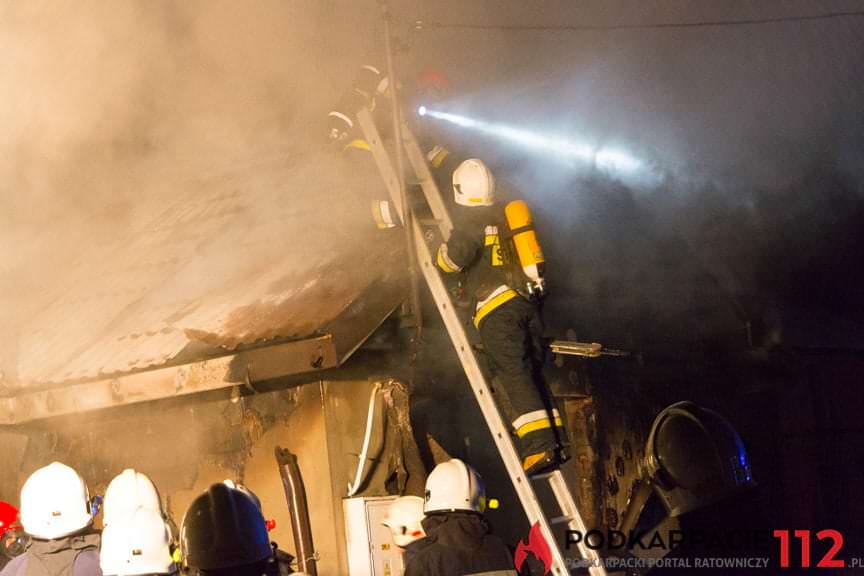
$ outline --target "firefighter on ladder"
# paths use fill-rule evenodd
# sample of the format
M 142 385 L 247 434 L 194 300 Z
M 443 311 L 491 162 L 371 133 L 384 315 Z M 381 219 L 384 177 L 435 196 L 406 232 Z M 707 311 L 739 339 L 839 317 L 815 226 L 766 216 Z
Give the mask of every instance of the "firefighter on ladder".
M 357 112 L 364 107 L 373 115 L 380 130 L 380 135 L 384 140 L 391 136 L 392 127 L 388 119 L 390 114 L 389 101 L 390 90 L 394 89 L 389 80 L 377 67 L 368 64 L 360 67 L 349 90 L 342 97 L 335 108 L 328 113 L 327 120 L 328 139 L 331 147 L 340 151 L 342 156 L 352 167 L 348 170 L 362 170 L 364 166 L 372 165 L 371 146 L 363 134 L 356 117 Z M 437 134 L 431 133 L 428 125 L 424 125 L 422 130 L 418 130 L 420 146 L 435 177 L 446 174 L 448 179 L 458 162 L 458 155 L 439 141 Z M 407 100 L 409 109 L 415 109 L 412 105 L 420 102 L 431 104 L 439 101 L 449 89 L 449 82 L 443 74 L 433 69 L 427 69 L 420 74 L 407 94 L 400 94 Z M 389 200 L 379 197 L 372 200 L 372 217 L 377 228 L 383 230 L 398 226 L 398 216 Z
M 495 180 L 490 170 L 480 159 L 467 159 L 451 175 L 456 206 L 455 227 L 448 241 L 440 245 L 437 255 L 437 266 L 447 274 L 465 273 L 465 289 L 474 300 L 473 323 L 479 332 L 485 353 L 512 412 L 510 416 L 524 470 L 530 475 L 550 471 L 568 458 L 566 436 L 560 415 L 552 405 L 542 375 L 543 345 L 543 328 L 539 305 L 539 296 L 543 288 L 542 268 L 543 260 L 526 203 L 519 201 L 510 202 L 503 210 L 495 203 Z
M 363 140 L 356 123 L 356 112 L 365 107 L 374 113 L 379 106 L 379 102 L 387 92 L 389 88 L 389 79 L 381 73 L 377 67 L 368 64 L 360 67 L 349 89 L 342 97 L 335 108 L 328 113 L 328 139 L 345 149 L 352 149 L 369 150 L 369 144 Z

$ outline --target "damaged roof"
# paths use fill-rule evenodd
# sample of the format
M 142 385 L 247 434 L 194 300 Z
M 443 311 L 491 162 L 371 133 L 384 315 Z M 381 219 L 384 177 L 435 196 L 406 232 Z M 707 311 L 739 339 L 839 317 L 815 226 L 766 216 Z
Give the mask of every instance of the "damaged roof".
M 82 252 L 73 268 L 37 299 L 36 312 L 24 322 L 18 335 L 17 382 L 5 385 L 8 394 L 141 371 L 231 353 L 235 350 L 335 332 L 338 318 L 353 322 L 362 317 L 375 328 L 400 302 L 405 268 L 400 232 L 376 230 L 371 216 L 369 186 L 359 185 L 356 169 L 351 179 L 322 158 L 283 158 L 191 182 L 174 197 L 142 211 L 111 243 Z M 335 343 L 342 362 L 369 333 L 346 327 L 344 339 Z M 376 303 L 363 310 L 370 297 Z

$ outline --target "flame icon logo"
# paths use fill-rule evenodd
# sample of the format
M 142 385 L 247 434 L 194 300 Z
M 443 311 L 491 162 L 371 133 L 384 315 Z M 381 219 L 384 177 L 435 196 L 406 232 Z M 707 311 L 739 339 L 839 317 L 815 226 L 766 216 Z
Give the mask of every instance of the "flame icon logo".
M 529 554 L 533 554 L 537 559 L 543 563 L 544 569 L 544 574 L 548 574 L 551 570 L 552 566 L 552 553 L 540 527 L 539 522 L 536 522 L 532 527 L 528 535 L 528 542 L 520 541 L 516 549 L 514 557 L 514 563 L 517 571 L 521 571 L 522 566 L 529 556 Z

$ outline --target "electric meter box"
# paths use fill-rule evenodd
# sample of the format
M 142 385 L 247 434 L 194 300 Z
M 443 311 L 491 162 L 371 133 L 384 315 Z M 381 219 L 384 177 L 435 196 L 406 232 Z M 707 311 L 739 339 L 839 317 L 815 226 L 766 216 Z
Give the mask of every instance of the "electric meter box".
M 343 499 L 343 507 L 345 519 L 349 572 L 350 576 L 400 576 L 404 574 L 404 568 L 401 550 L 393 543 L 390 530 L 382 524 L 389 506 L 397 497 L 389 496 L 386 497 L 360 497 Z

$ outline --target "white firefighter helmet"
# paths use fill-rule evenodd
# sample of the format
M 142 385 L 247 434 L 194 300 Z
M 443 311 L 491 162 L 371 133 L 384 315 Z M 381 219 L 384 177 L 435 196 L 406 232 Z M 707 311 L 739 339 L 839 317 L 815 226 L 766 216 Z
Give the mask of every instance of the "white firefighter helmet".
M 427 478 L 425 489 L 425 503 L 424 510 L 425 514 L 445 512 L 464 511 L 483 513 L 486 508 L 485 488 L 481 477 L 475 470 L 459 459 L 452 459 L 437 465 Z
M 124 519 L 133 513 L 139 508 L 145 508 L 156 511 L 161 513 L 161 502 L 157 491 L 153 483 L 148 476 L 133 469 L 125 469 L 109 483 L 105 493 L 103 515 L 103 523 L 106 527 L 115 519 Z
M 490 170 L 482 160 L 476 159 L 469 159 L 462 162 L 453 173 L 452 177 L 455 203 L 469 207 L 480 206 L 490 206 L 494 204 L 495 196 L 495 180 Z
M 388 508 L 386 516 L 382 523 L 390 529 L 395 545 L 404 548 L 410 543 L 425 537 L 425 533 L 421 523 L 424 517 L 424 499 L 416 496 L 401 496 L 393 501 Z
M 173 574 L 176 570 L 172 557 L 171 544 L 172 539 L 171 530 L 164 520 L 160 512 L 143 506 L 123 517 L 114 516 L 114 521 L 103 529 L 100 556 L 101 572 L 107 576 L 126 576 L 152 574 Z
M 30 535 L 36 538 L 50 540 L 60 538 L 80 531 L 92 523 L 88 489 L 84 481 L 76 471 L 65 464 L 55 462 L 35 471 L 24 484 L 21 491 L 21 504 L 20 515 L 23 528 Z

